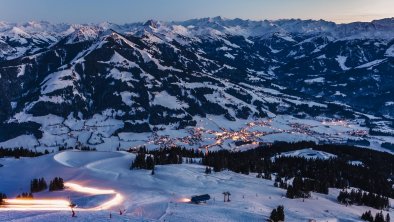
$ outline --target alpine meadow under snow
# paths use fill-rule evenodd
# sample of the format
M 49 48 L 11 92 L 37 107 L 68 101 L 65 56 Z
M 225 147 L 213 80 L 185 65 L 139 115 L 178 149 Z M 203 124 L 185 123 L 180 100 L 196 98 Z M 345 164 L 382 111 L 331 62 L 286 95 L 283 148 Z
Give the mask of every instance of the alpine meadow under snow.
M 53 24 L 48 22 L 0 23 L 0 221 L 71 221 L 101 221 L 247 221 L 282 220 L 275 217 L 283 205 L 285 221 L 359 221 L 367 216 L 369 210 L 377 222 L 381 213 L 392 217 L 391 201 L 394 196 L 393 156 L 394 143 L 394 18 L 364 22 L 338 24 L 322 20 L 270 20 L 256 21 L 215 17 L 176 22 L 149 21 L 119 25 L 111 23 L 89 24 Z M 41 180 L 41 190 L 27 200 L 33 179 L 44 178 L 56 191 L 46 189 Z M 209 194 L 210 199 L 194 205 L 191 196 Z M 322 181 L 320 169 L 327 167 L 327 178 Z M 45 205 L 48 198 L 59 202 Z M 40 207 L 48 210 L 32 210 Z

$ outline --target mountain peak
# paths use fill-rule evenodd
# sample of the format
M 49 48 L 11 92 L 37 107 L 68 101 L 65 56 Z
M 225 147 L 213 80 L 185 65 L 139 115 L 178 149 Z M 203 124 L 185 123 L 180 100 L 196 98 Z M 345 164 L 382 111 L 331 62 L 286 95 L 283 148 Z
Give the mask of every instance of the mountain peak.
M 144 23 L 145 28 L 146 27 L 149 27 L 155 29 L 157 29 L 159 27 L 160 23 L 159 21 L 153 20 L 152 19 L 147 21 Z

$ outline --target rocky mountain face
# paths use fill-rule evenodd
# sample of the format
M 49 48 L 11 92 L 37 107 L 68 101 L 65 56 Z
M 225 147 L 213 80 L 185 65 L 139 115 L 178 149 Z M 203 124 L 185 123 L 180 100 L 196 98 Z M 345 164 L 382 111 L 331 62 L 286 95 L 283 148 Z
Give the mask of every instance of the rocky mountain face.
M 123 133 L 155 132 L 169 126 L 173 129 L 184 129 L 195 127 L 199 120 L 213 116 L 220 116 L 227 121 L 232 122 L 270 118 L 280 115 L 291 115 L 300 118 L 327 118 L 354 119 L 363 118 L 373 132 L 375 125 L 384 124 L 389 131 L 393 124 L 394 110 L 394 19 L 387 19 L 364 23 L 339 24 L 323 21 L 284 20 L 272 21 L 229 20 L 218 17 L 168 23 L 155 21 L 121 25 L 107 23 L 86 25 L 51 24 L 44 22 L 32 22 L 21 24 L 0 22 L 0 134 L 0 141 L 5 141 L 25 135 L 34 135 L 35 139 L 45 138 L 50 140 L 60 135 L 64 136 L 47 146 L 68 146 L 77 142 L 95 144 Z M 87 128 L 90 134 L 72 134 Z M 94 137 L 95 127 L 102 127 L 98 134 Z

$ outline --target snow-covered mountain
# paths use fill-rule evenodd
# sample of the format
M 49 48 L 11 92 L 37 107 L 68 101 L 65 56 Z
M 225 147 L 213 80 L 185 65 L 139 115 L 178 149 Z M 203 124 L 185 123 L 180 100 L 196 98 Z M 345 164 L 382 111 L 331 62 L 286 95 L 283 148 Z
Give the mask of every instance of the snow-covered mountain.
M 148 21 L 141 23 L 119 25 L 108 23 L 76 25 L 33 22 L 18 24 L 0 22 L 0 116 L 1 146 L 20 146 L 49 148 L 82 144 L 97 147 L 101 145 L 109 149 L 122 148 L 153 143 L 158 146 L 171 140 L 173 136 L 180 137 L 176 144 L 202 146 L 201 142 L 194 144 L 198 129 L 204 128 L 206 135 L 216 135 L 208 130 L 239 130 L 247 124 L 278 118 L 278 125 L 286 115 L 286 125 L 276 126 L 276 130 L 287 130 L 292 124 L 291 118 L 314 120 L 322 123 L 324 119 L 353 121 L 363 129 L 349 129 L 353 133 L 362 130 L 388 135 L 393 134 L 394 101 L 394 19 L 386 19 L 365 23 L 337 24 L 325 21 L 302 20 L 254 21 L 216 17 L 177 22 Z M 140 137 L 157 139 L 141 139 L 142 143 L 138 143 Z

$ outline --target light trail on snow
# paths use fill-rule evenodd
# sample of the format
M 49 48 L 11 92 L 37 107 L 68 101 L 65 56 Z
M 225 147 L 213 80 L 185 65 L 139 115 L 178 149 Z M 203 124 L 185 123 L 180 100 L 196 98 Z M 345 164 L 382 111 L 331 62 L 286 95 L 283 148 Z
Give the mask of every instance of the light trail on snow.
M 0 211 L 70 211 L 72 207 L 72 203 L 70 201 L 62 199 L 4 199 L 3 203 L 0 207 Z M 80 193 L 84 193 L 94 195 L 112 194 L 115 196 L 113 198 L 97 206 L 89 208 L 74 208 L 75 211 L 95 211 L 106 210 L 116 206 L 122 203 L 124 199 L 122 195 L 114 190 L 94 188 L 92 187 L 86 187 L 75 183 L 67 182 L 64 185 L 68 190 Z
M 182 203 L 187 203 L 191 202 L 191 199 L 189 198 L 181 198 L 176 201 Z
M 91 194 L 95 195 L 110 194 L 114 194 L 117 193 L 113 190 L 105 190 L 97 188 L 87 187 L 85 187 L 81 185 L 74 183 L 67 182 L 63 184 L 65 185 L 64 186 L 72 190 L 77 192 Z
M 3 201 L 3 205 L 0 206 L 0 211 L 70 211 L 70 205 L 71 205 L 69 201 L 60 199 L 4 199 Z
M 109 209 L 113 207 L 122 203 L 123 199 L 124 199 L 122 195 L 113 190 L 106 190 L 95 188 L 89 187 L 85 187 L 78 184 L 68 182 L 64 184 L 66 185 L 65 186 L 77 192 L 90 194 L 95 195 L 109 194 L 113 194 L 116 196 L 115 197 L 108 201 L 98 206 L 92 208 L 84 209 L 78 209 L 76 210 L 92 211 L 96 211 Z

